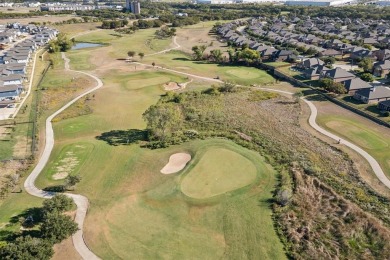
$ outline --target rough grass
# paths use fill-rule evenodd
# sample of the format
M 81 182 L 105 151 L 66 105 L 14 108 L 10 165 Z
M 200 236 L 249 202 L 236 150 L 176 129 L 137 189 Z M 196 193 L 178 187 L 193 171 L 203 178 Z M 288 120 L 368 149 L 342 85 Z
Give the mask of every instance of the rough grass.
M 373 129 L 356 120 L 351 119 L 340 115 L 336 115 L 322 116 L 320 115 L 317 120 L 319 124 L 328 130 L 335 133 L 348 140 L 356 144 L 369 153 L 376 159 L 381 166 L 387 176 L 390 177 L 390 142 L 389 135 L 376 129 Z
M 171 39 L 156 39 L 154 35 L 156 28 L 140 30 L 135 33 L 131 35 L 119 34 L 112 30 L 102 30 L 83 35 L 76 37 L 76 40 L 80 42 L 90 42 L 97 43 L 110 44 L 109 53 L 112 58 L 127 58 L 127 51 L 134 51 L 137 53 L 142 52 L 146 54 L 149 54 L 160 51 L 167 48 L 171 44 Z
M 192 163 L 194 166 L 186 175 L 182 181 L 181 185 L 181 189 L 184 194 L 190 197 L 198 199 L 204 199 L 209 198 L 244 187 L 252 183 L 256 178 L 256 174 L 263 174 L 261 170 L 267 170 L 260 164 L 255 164 L 251 160 L 236 152 L 224 149 L 210 147 L 198 160 L 194 159 Z

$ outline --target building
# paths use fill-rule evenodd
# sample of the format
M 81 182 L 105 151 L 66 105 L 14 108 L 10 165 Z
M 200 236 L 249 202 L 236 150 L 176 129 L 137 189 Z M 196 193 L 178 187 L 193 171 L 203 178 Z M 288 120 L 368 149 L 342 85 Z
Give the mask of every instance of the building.
M 354 99 L 355 99 L 367 104 L 376 102 L 381 101 L 389 100 L 390 98 L 390 88 L 386 87 L 379 86 L 377 87 L 361 89 L 355 92 L 354 97 L 353 95 Z
M 140 14 L 141 10 L 140 3 L 139 1 L 134 1 L 126 0 L 126 9 L 131 11 L 134 14 Z
M 390 111 L 390 100 L 386 100 L 388 101 L 382 101 L 378 103 L 378 109 L 381 110 L 386 111 Z

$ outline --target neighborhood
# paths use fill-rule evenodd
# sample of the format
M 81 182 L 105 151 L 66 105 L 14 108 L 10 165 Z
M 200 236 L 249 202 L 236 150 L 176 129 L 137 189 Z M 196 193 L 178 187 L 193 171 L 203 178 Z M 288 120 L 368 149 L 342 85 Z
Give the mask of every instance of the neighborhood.
M 221 36 L 221 41 L 225 41 L 232 47 L 250 48 L 258 51 L 263 63 L 291 63 L 286 65 L 300 74 L 300 80 L 308 82 L 319 82 L 329 78 L 333 84 L 342 84 L 345 93 L 349 94 L 356 100 L 363 103 L 378 103 L 378 109 L 389 111 L 388 100 L 390 100 L 390 89 L 388 83 L 390 68 L 390 25 L 382 20 L 345 19 L 321 17 L 311 18 L 312 17 L 290 18 L 282 16 L 271 19 L 260 17 L 250 19 L 246 21 L 239 20 L 224 24 L 217 29 L 217 33 Z M 364 80 L 363 74 L 369 74 L 369 80 Z M 362 63 L 366 64 L 363 69 L 359 68 Z
M 27 70 L 28 66 L 32 62 L 33 54 L 37 49 L 46 44 L 57 35 L 58 31 L 45 27 L 39 27 L 33 24 L 23 25 L 16 23 L 11 24 L 0 24 L 0 109 L 3 107 L 7 107 L 12 108 L 16 106 L 14 103 L 19 100 L 21 96 L 26 90 L 25 83 L 29 81 Z

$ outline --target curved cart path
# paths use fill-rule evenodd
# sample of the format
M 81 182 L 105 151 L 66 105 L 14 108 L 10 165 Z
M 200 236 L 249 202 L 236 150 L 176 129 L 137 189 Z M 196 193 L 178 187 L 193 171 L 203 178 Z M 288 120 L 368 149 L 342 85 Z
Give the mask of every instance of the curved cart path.
M 390 181 L 384 173 L 378 162 L 369 154 L 365 151 L 356 145 L 328 131 L 320 127 L 316 122 L 317 113 L 317 109 L 314 104 L 310 101 L 304 98 L 301 99 L 308 104 L 311 111 L 311 114 L 308 121 L 310 126 L 318 132 L 331 138 L 345 145 L 358 153 L 366 159 L 377 177 L 384 185 L 390 189 Z M 205 77 L 183 72 L 158 66 L 154 66 L 147 64 L 137 62 L 133 62 L 141 65 L 151 67 L 183 75 L 213 82 L 223 83 L 222 80 Z M 293 95 L 294 93 L 286 91 L 279 90 L 267 88 L 256 87 L 256 88 L 268 91 L 272 91 L 286 94 Z
M 38 189 L 35 185 L 35 181 L 44 168 L 48 161 L 54 146 L 54 134 L 51 120 L 81 98 L 88 94 L 89 94 L 103 86 L 103 84 L 101 80 L 95 76 L 85 72 L 72 70 L 69 69 L 69 60 L 62 52 L 62 57 L 65 61 L 65 69 L 74 72 L 84 74 L 91 77 L 96 80 L 97 84 L 95 87 L 78 96 L 69 102 L 46 119 L 45 132 L 46 137 L 45 140 L 45 146 L 42 154 L 37 164 L 24 183 L 25 190 L 30 194 L 42 198 L 50 198 L 54 196 L 55 192 L 48 192 Z M 72 237 L 74 246 L 77 251 L 83 259 L 93 260 L 94 259 L 99 259 L 87 246 L 83 238 L 83 226 L 89 204 L 88 199 L 84 196 L 76 194 L 65 193 L 68 197 L 72 198 L 77 206 L 75 221 L 78 225 L 79 229 Z

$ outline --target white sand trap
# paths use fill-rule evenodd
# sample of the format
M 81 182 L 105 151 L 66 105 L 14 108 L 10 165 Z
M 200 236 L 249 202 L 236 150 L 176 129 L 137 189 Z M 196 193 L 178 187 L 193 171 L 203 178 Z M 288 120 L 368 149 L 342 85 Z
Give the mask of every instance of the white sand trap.
M 169 91 L 175 90 L 179 90 L 180 88 L 179 84 L 175 82 L 170 82 L 165 84 L 164 85 L 164 90 Z
M 170 156 L 169 161 L 161 170 L 161 173 L 164 174 L 170 174 L 178 172 L 183 169 L 186 165 L 191 159 L 191 155 L 190 155 L 186 153 L 177 153 Z

